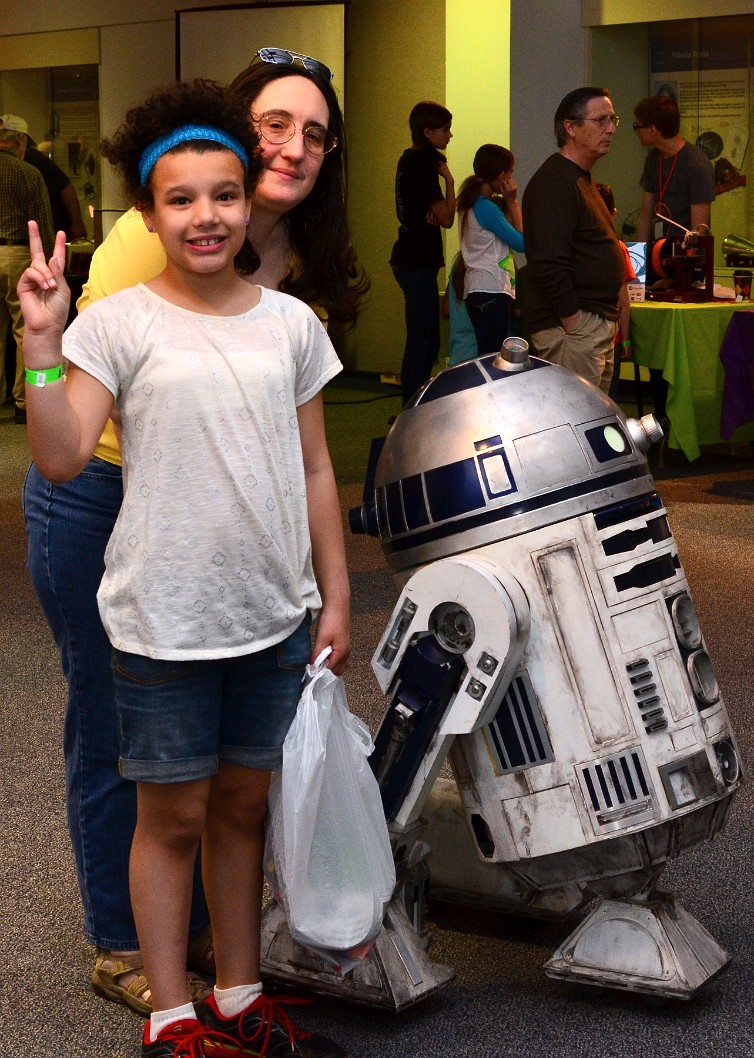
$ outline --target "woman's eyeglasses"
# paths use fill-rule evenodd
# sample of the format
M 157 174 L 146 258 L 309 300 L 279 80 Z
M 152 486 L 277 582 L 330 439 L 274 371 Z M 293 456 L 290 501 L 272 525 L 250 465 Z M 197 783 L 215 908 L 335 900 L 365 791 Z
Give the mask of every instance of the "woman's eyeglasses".
M 252 119 L 260 136 L 268 142 L 274 144 L 282 144 L 291 140 L 297 131 L 301 131 L 306 150 L 312 155 L 321 156 L 328 153 L 334 149 L 338 142 L 337 137 L 329 130 L 320 125 L 313 124 L 299 129 L 290 117 L 278 114 L 265 114 L 260 117 Z
M 294 65 L 298 61 L 304 69 L 325 81 L 332 81 L 334 74 L 325 64 L 314 58 L 295 51 L 273 47 L 259 49 L 255 57 L 266 63 L 278 65 Z
M 632 127 L 634 131 L 636 131 L 649 128 L 650 126 L 645 125 L 638 122 L 634 121 Z

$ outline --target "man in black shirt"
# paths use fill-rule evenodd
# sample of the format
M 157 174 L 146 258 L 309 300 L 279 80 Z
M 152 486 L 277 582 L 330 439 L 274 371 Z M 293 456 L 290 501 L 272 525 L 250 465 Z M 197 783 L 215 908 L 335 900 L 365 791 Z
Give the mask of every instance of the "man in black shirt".
M 544 358 L 568 368 L 607 392 L 612 376 L 614 342 L 619 312 L 618 299 L 625 277 L 624 257 L 609 212 L 590 175 L 594 164 L 609 151 L 618 122 L 607 89 L 586 87 L 570 92 L 561 102 L 555 114 L 555 132 L 559 151 L 547 159 L 531 179 L 523 195 L 523 228 L 526 242 L 527 272 L 527 291 L 524 315 L 535 351 Z

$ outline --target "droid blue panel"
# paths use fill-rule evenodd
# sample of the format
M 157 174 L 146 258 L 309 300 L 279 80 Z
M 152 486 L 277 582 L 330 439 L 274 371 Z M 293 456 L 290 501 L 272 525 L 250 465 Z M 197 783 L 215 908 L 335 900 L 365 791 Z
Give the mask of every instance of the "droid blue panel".
M 412 407 L 469 389 L 485 385 L 487 380 L 479 368 L 476 361 L 469 362 L 439 373 L 406 407 Z
M 453 518 L 465 513 L 485 507 L 485 499 L 478 476 L 474 458 L 461 461 L 425 472 L 425 485 L 432 520 L 438 522 Z
M 425 501 L 421 474 L 417 474 L 406 477 L 402 481 L 403 504 L 407 528 L 412 530 L 428 525 L 430 520 Z
M 387 512 L 388 523 L 390 531 L 393 535 L 402 533 L 406 531 L 406 527 L 401 497 L 400 482 L 392 482 L 385 487 L 385 497 Z

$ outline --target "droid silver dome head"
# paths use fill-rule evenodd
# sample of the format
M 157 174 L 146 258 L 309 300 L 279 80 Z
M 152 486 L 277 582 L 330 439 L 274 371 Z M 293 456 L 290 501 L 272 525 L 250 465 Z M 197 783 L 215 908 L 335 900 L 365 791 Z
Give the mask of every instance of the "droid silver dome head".
M 646 494 L 655 488 L 643 455 L 650 442 L 647 428 L 630 428 L 622 411 L 607 395 L 572 372 L 533 356 L 515 344 L 499 354 L 486 355 L 440 372 L 413 399 L 396 420 L 382 448 L 361 510 L 351 513 L 355 532 L 373 532 L 375 524 L 390 569 L 398 572 Z

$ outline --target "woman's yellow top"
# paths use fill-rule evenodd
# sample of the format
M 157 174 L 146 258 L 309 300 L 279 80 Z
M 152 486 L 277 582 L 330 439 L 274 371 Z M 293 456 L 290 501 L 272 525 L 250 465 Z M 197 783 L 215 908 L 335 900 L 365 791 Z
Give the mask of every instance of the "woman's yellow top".
M 89 275 L 77 304 L 79 312 L 94 301 L 128 287 L 151 280 L 164 270 L 166 263 L 165 252 L 157 234 L 149 232 L 140 212 L 133 207 L 120 217 L 106 238 L 93 255 Z M 93 454 L 108 462 L 121 465 L 121 456 L 112 421 L 109 420 Z

